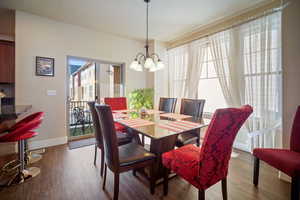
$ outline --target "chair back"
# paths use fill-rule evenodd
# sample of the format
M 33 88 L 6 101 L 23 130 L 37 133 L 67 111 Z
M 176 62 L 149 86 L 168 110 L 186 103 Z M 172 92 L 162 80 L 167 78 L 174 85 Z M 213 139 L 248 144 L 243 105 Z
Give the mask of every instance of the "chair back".
M 174 113 L 175 111 L 176 104 L 177 100 L 177 98 L 160 98 L 159 105 L 159 110 L 167 113 Z
M 96 101 L 91 101 L 87 103 L 89 107 L 91 114 L 93 123 L 94 131 L 95 138 L 98 146 L 101 147 L 103 146 L 103 138 L 101 132 L 100 124 L 97 112 L 95 108 L 95 105 L 98 105 L 94 102 Z
M 114 171 L 117 171 L 119 166 L 119 157 L 117 139 L 112 112 L 110 106 L 106 105 L 96 105 L 95 108 L 96 108 L 99 119 L 101 130 L 102 136 L 103 134 L 103 139 L 105 155 L 106 162 L 109 168 Z
M 190 115 L 197 118 L 202 118 L 203 112 L 205 101 L 204 99 L 182 99 L 181 101 L 180 114 L 189 115 Z
M 291 150 L 296 152 L 300 152 L 300 106 L 298 106 L 295 117 L 294 116 L 294 120 L 292 130 L 290 141 L 290 148 Z
M 127 108 L 127 101 L 126 97 L 114 97 L 110 98 L 106 97 L 105 99 L 104 97 L 104 103 L 110 106 L 112 110 L 126 110 Z
M 239 130 L 249 116 L 253 111 L 252 106 L 246 105 L 240 108 L 233 108 L 217 109 L 214 114 L 206 132 L 202 147 L 200 152 L 199 179 L 200 184 L 203 189 L 207 188 L 214 184 L 223 179 L 227 176 L 228 170 L 228 166 L 231 155 L 233 143 L 236 136 Z

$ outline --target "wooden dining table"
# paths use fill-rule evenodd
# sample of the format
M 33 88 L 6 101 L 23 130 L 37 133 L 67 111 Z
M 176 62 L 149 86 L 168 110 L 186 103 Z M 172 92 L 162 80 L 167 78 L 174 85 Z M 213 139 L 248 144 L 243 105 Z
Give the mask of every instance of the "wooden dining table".
M 171 150 L 175 148 L 176 141 L 179 134 L 184 134 L 192 132 L 196 132 L 200 134 L 200 129 L 208 126 L 210 119 L 197 118 L 190 116 L 186 115 L 182 115 L 174 113 L 166 113 L 156 110 L 149 110 L 145 113 L 141 113 L 133 110 L 124 110 L 120 111 L 115 111 L 113 114 L 115 122 L 119 123 L 127 128 L 128 133 L 132 134 L 136 139 L 136 141 L 142 144 L 140 140 L 138 135 L 140 134 L 151 139 L 149 151 L 157 155 L 157 161 L 155 165 L 155 177 L 156 183 L 160 183 L 163 177 L 162 154 Z M 147 173 L 143 174 L 147 177 Z

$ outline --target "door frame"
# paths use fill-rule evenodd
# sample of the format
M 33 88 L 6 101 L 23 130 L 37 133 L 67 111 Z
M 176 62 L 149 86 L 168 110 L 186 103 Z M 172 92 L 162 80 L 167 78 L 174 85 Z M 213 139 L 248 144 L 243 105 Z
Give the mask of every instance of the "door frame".
M 88 62 L 95 62 L 95 71 L 96 75 L 99 69 L 99 64 L 105 64 L 116 65 L 120 66 L 121 70 L 121 81 L 123 84 L 123 86 L 122 91 L 125 96 L 126 89 L 125 85 L 126 81 L 125 76 L 126 71 L 125 68 L 126 65 L 125 62 L 116 62 L 104 60 L 97 59 L 84 57 L 77 56 L 73 56 L 67 55 L 66 58 L 66 69 L 67 67 L 66 73 L 66 77 L 65 81 L 66 85 L 65 89 L 66 89 L 65 103 L 66 113 L 66 119 L 67 135 L 68 141 L 84 139 L 92 137 L 95 137 L 92 135 L 81 135 L 83 136 L 70 137 L 70 127 L 69 129 L 70 118 L 69 107 L 68 109 L 69 103 L 69 78 L 68 78 L 70 73 L 69 64 L 69 60 L 73 58 L 75 59 L 82 60 Z M 97 90 L 98 84 L 95 88 L 95 93 Z M 97 76 L 94 77 L 97 78 Z M 100 96 L 100 94 L 97 95 Z

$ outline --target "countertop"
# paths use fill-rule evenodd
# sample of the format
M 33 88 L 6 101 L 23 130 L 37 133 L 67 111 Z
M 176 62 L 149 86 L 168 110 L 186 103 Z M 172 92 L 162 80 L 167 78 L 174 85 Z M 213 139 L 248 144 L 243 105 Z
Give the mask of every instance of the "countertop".
M 7 120 L 12 120 L 16 119 L 21 115 L 24 113 L 28 112 L 32 107 L 31 105 L 2 105 L 0 109 L 0 123 Z

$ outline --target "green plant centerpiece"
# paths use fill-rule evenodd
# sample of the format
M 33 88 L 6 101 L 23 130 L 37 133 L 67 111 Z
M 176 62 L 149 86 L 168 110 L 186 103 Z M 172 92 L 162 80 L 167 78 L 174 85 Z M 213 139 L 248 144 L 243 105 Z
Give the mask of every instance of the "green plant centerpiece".
M 147 109 L 153 109 L 154 95 L 154 89 L 152 88 L 145 88 L 141 89 L 137 89 L 133 91 L 129 94 L 129 107 L 130 109 L 134 109 L 140 111 L 142 108 Z

